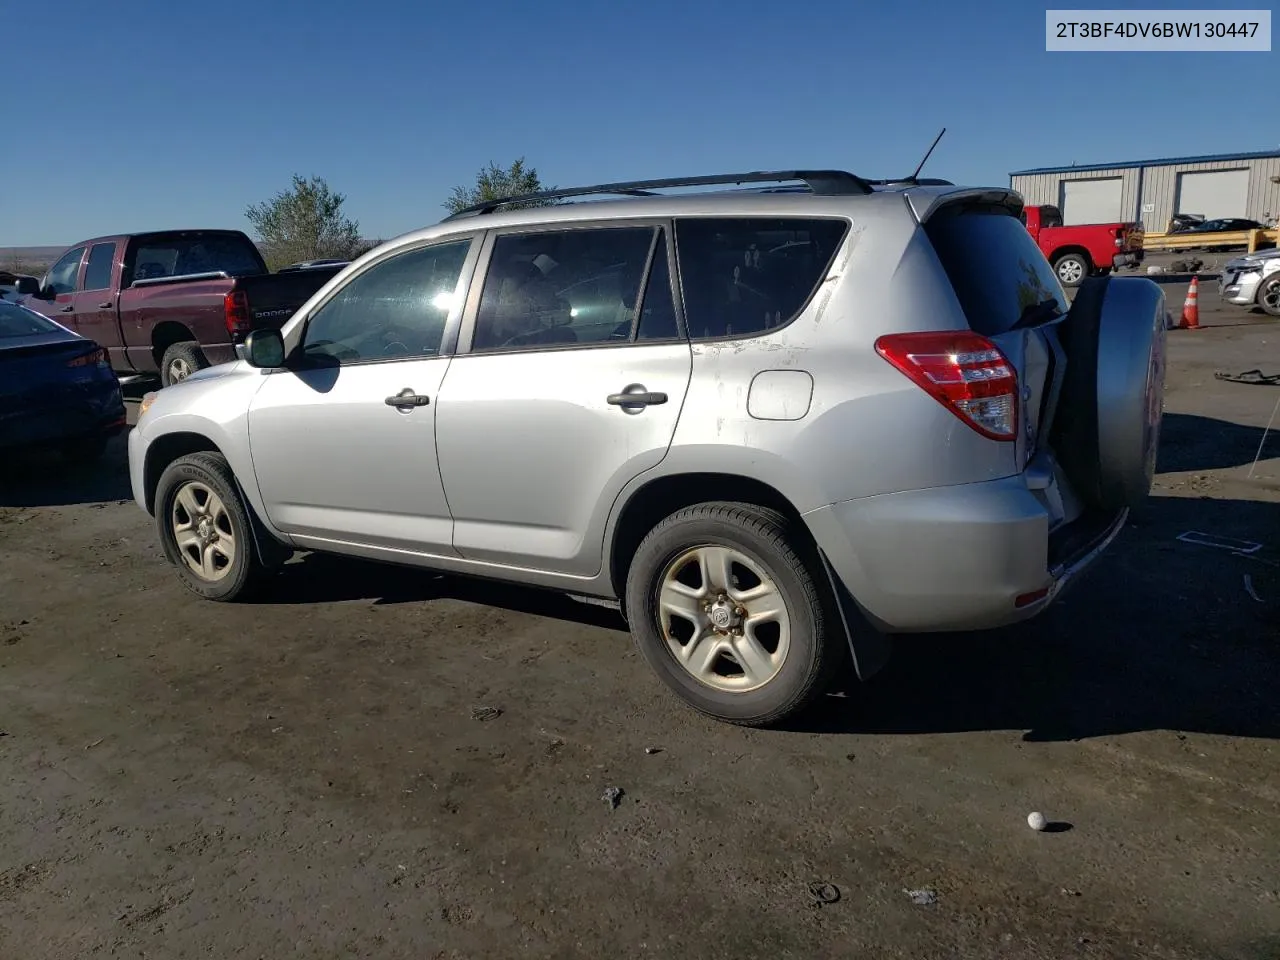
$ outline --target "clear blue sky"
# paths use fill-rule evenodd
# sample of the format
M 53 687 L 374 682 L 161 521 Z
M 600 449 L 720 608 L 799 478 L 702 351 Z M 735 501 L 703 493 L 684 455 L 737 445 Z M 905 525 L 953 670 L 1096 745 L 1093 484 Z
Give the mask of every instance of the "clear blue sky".
M 13 3 L 5 16 L 5 96 L 10 124 L 0 166 L 0 245 L 57 245 L 104 233 L 187 226 L 248 228 L 243 209 L 287 187 L 292 174 L 319 175 L 348 197 L 346 208 L 366 236 L 387 237 L 437 221 L 451 185 L 471 181 L 480 166 L 525 156 L 547 183 L 563 184 L 759 168 L 838 167 L 873 176 L 908 174 L 939 128 L 949 128 L 926 172 L 957 181 L 1007 183 L 1008 171 L 1031 166 L 1280 148 L 1280 109 L 1274 109 L 1280 54 L 1049 54 L 1044 51 L 1044 4 L 991 0 L 981 14 L 977 3 L 844 1 L 776 5 L 764 16 L 743 2 L 510 2 L 432 3 L 415 0 L 203 2 L 66 0 L 41 15 L 42 2 Z

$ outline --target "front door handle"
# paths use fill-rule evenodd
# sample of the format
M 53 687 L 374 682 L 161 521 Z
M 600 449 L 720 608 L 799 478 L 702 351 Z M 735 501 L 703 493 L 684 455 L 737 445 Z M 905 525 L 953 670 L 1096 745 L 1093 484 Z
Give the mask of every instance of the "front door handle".
M 429 396 L 417 394 L 410 388 L 404 388 L 399 394 L 385 398 L 385 403 L 389 406 L 400 408 L 422 407 L 429 404 Z
M 665 404 L 668 400 L 667 394 L 659 392 L 623 392 L 607 396 L 607 401 L 610 405 L 623 406 L 643 406 Z
M 98 304 L 98 309 L 103 310 L 109 310 L 114 306 L 113 302 L 110 301 L 102 303 Z
M 67 305 L 62 308 L 60 312 L 65 313 L 70 313 L 74 311 L 74 305 Z

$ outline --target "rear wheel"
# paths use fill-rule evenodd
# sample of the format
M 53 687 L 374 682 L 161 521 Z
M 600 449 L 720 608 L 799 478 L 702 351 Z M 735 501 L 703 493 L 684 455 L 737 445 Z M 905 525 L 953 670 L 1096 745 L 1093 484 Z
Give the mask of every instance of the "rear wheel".
M 155 515 L 163 550 L 187 588 L 205 600 L 230 601 L 247 598 L 269 573 L 254 549 L 252 523 L 248 508 L 241 499 L 230 467 L 220 454 L 201 452 L 182 457 L 169 465 L 160 478 L 155 497 Z
M 822 693 L 839 660 L 844 640 L 828 614 L 829 602 L 806 557 L 811 551 L 784 516 L 752 505 L 720 502 L 687 507 L 666 518 L 647 535 L 637 550 L 627 580 L 627 609 L 633 636 L 642 655 L 661 678 L 684 701 L 704 714 L 733 723 L 760 727 L 778 723 L 804 710 Z
M 1058 258 L 1054 263 L 1054 270 L 1060 282 L 1067 287 L 1075 287 L 1079 285 L 1089 276 L 1090 268 L 1089 262 L 1083 255 L 1075 253 L 1069 253 Z
M 1277 274 L 1261 285 L 1257 297 L 1257 303 L 1269 316 L 1280 317 L 1280 274 Z
M 161 360 L 160 374 L 162 386 L 168 386 L 186 379 L 199 370 L 207 368 L 210 364 L 197 343 L 188 341 L 173 344 L 166 349 Z

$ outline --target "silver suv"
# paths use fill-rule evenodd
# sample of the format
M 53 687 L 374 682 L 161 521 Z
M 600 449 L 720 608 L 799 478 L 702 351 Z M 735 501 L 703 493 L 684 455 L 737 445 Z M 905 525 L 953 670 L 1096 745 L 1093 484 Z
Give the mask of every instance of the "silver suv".
M 688 704 L 722 721 L 775 724 L 808 705 L 846 665 L 864 680 L 884 663 L 890 633 L 984 629 L 1035 616 L 1112 540 L 1151 485 L 1162 406 L 1165 309 L 1162 288 L 1143 278 L 1087 280 L 1072 304 L 1019 220 L 1022 198 L 1007 188 L 964 189 L 942 181 L 868 181 L 841 171 L 787 171 L 606 185 L 518 197 L 477 207 L 383 245 L 344 268 L 282 327 L 250 334 L 237 359 L 147 396 L 128 446 L 133 489 L 185 586 L 208 600 L 244 599 L 296 550 L 325 551 L 544 587 L 618 605 L 651 668 Z M 735 186 L 676 195 L 665 188 Z

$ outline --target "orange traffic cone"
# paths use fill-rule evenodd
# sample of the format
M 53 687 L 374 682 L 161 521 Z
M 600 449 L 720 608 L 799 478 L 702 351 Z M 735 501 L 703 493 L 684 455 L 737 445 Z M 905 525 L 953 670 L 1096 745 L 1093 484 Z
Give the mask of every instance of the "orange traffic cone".
M 1193 275 L 1184 304 L 1179 329 L 1199 329 L 1198 304 L 1198 277 Z

